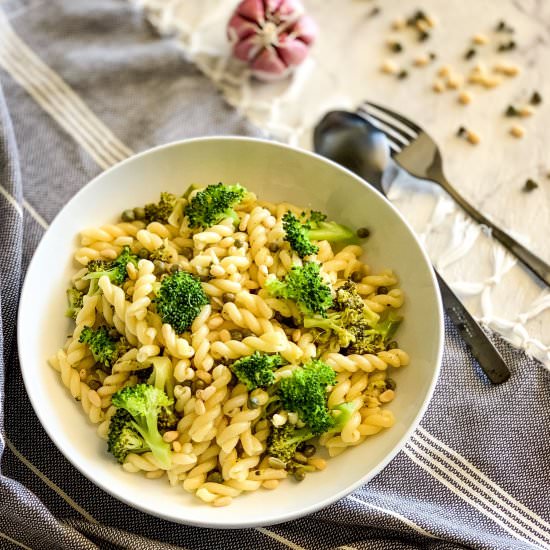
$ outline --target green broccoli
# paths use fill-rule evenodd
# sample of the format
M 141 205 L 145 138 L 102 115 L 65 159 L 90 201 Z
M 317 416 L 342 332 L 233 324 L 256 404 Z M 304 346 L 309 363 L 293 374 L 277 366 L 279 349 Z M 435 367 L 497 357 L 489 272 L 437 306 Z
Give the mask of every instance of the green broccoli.
M 139 259 L 136 255 L 131 252 L 130 247 L 124 246 L 118 257 L 112 261 L 94 260 L 88 263 L 88 272 L 82 279 L 91 280 L 98 279 L 106 275 L 114 285 L 122 285 L 126 280 L 128 276 L 127 271 L 127 266 L 130 262 L 135 266 L 137 266 Z
M 318 247 L 311 242 L 313 240 L 325 240 L 331 242 L 343 242 L 341 241 L 356 242 L 355 234 L 348 228 L 335 222 L 326 222 L 326 215 L 316 211 L 311 212 L 309 219 L 305 219 L 307 214 L 303 213 L 301 214 L 302 221 L 295 216 L 292 212 L 287 211 L 283 217 L 283 228 L 285 232 L 285 239 L 290 245 L 293 250 L 302 258 L 314 254 L 318 251 Z
M 253 390 L 259 387 L 266 387 L 272 385 L 274 381 L 274 370 L 283 364 L 281 356 L 277 354 L 273 355 L 266 354 L 256 351 L 251 355 L 241 358 L 233 363 L 230 367 L 240 381 L 245 384 L 249 390 Z
M 307 426 L 300 428 L 287 422 L 287 423 L 280 427 L 272 427 L 267 444 L 267 451 L 269 455 L 279 459 L 286 464 L 291 463 L 299 445 L 315 437 L 316 434 Z M 332 425 L 323 433 L 339 433 L 343 428 L 357 408 L 356 403 L 343 403 L 330 411 Z
M 144 208 L 145 212 L 145 221 L 148 223 L 155 222 L 166 223 L 176 204 L 177 196 L 168 192 L 161 192 L 159 203 L 152 203 L 146 204 Z
M 297 303 L 302 312 L 308 315 L 320 314 L 323 318 L 332 304 L 331 289 L 323 280 L 320 274 L 320 265 L 314 262 L 306 262 L 301 266 L 293 266 L 289 272 L 282 281 L 273 278 L 267 280 L 265 287 L 273 296 L 294 300 Z
M 158 260 L 164 262 L 171 262 L 174 256 L 174 252 L 163 246 L 154 250 L 149 253 L 149 260 L 152 261 Z
M 317 343 L 329 350 L 342 349 L 348 353 L 357 353 L 361 354 L 374 353 L 385 350 L 401 321 L 401 317 L 392 311 L 387 312 L 382 318 L 368 308 L 358 293 L 354 282 L 348 281 L 336 290 L 332 310 L 324 317 L 315 315 L 304 318 L 304 327 L 319 329 Z
M 286 464 L 292 462 L 298 446 L 302 443 L 316 437 L 308 427 L 298 428 L 288 422 L 280 427 L 272 427 L 267 443 L 267 453 L 271 456 L 280 460 Z
M 70 288 L 66 291 L 68 303 L 68 307 L 65 314 L 68 317 L 70 317 L 75 320 L 79 312 L 83 306 L 83 293 L 75 288 Z
M 309 218 L 306 223 L 307 225 L 307 235 L 310 240 L 325 240 L 331 242 L 357 242 L 356 236 L 352 230 L 345 226 L 332 221 L 328 222 L 326 220 L 326 215 L 316 211 L 312 211 Z
M 123 463 L 129 452 L 140 453 L 150 450 L 143 438 L 132 425 L 132 416 L 124 409 L 118 409 L 110 419 L 108 435 L 108 451 L 116 458 L 119 463 Z
M 147 381 L 147 383 L 166 393 L 171 400 L 174 395 L 174 387 L 173 370 L 171 362 L 169 358 L 162 356 L 164 357 L 153 357 L 150 361 L 152 365 L 152 371 Z
M 113 365 L 119 357 L 128 351 L 129 345 L 126 339 L 117 334 L 116 337 L 111 336 L 111 330 L 106 326 L 101 326 L 94 330 L 92 327 L 84 326 L 79 337 L 79 342 L 88 345 L 93 355 L 94 359 L 108 369 L 111 369 Z
M 289 243 L 291 248 L 302 258 L 312 255 L 318 252 L 319 248 L 310 241 L 308 237 L 309 224 L 302 224 L 298 218 L 290 211 L 287 211 L 282 218 L 283 229 L 285 233 L 284 239 Z
M 204 306 L 209 303 L 208 297 L 202 288 L 200 281 L 189 273 L 183 271 L 179 271 L 163 278 L 155 290 L 156 297 L 154 299 L 157 310 L 163 322 L 172 325 L 176 333 L 180 334 L 189 328 Z
M 293 370 L 291 376 L 282 378 L 279 382 L 277 392 L 281 400 L 282 409 L 289 411 L 296 412 L 301 420 L 309 427 L 315 436 L 323 433 L 333 426 L 334 421 L 327 406 L 327 387 L 335 383 L 336 376 L 333 368 L 319 360 L 314 360 L 302 367 Z
M 184 213 L 187 217 L 189 221 L 189 227 L 194 228 L 208 228 L 228 217 L 232 218 L 236 222 L 238 222 L 238 214 L 232 209 L 236 204 L 242 201 L 246 193 L 246 189 L 239 185 L 225 185 L 219 183 L 215 185 L 210 185 L 195 194 L 186 207 Z
M 137 384 L 139 385 L 124 388 L 112 395 L 112 404 L 118 409 L 124 409 L 130 414 L 131 418 L 128 425 L 140 434 L 144 441 L 145 445 L 151 451 L 161 467 L 167 469 L 171 466 L 171 456 L 170 445 L 164 441 L 159 431 L 158 420 L 164 409 L 170 407 L 174 402 L 168 397 L 165 392 L 147 384 Z

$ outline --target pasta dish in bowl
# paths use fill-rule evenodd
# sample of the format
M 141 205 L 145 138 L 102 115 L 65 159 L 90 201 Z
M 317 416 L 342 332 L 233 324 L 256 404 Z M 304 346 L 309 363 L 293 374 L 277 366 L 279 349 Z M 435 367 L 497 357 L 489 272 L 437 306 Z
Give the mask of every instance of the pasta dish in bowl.
M 285 521 L 327 505 L 379 471 L 399 449 L 427 406 L 439 368 L 442 338 L 441 309 L 429 263 L 409 228 L 392 206 L 349 172 L 312 154 L 260 140 L 237 138 L 207 138 L 172 144 L 138 155 L 96 178 L 65 207 L 44 238 L 29 269 L 20 306 L 19 341 L 25 384 L 38 416 L 60 450 L 88 477 L 113 495 L 145 511 L 171 520 L 213 527 L 241 527 Z M 216 508 L 204 516 L 204 505 Z

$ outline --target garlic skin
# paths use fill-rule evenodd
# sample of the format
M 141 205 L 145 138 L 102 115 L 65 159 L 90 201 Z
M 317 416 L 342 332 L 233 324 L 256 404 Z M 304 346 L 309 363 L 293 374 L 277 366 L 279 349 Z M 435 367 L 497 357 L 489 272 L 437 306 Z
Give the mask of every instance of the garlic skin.
M 237 7 L 228 24 L 227 31 L 234 57 L 248 64 L 254 76 L 262 80 L 274 80 L 284 78 L 306 58 L 318 32 L 317 27 L 312 18 L 307 15 L 300 0 L 243 0 Z

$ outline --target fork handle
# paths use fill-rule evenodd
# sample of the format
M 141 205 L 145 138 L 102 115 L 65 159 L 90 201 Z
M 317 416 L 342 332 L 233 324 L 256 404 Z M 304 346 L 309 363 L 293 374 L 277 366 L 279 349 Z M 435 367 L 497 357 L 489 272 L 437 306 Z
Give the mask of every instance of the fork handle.
M 437 177 L 437 181 L 450 196 L 477 222 L 490 228 L 492 235 L 496 239 L 538 277 L 549 286 L 550 284 L 550 266 L 517 241 L 506 232 L 497 226 L 482 214 L 458 193 L 452 185 L 443 177 Z

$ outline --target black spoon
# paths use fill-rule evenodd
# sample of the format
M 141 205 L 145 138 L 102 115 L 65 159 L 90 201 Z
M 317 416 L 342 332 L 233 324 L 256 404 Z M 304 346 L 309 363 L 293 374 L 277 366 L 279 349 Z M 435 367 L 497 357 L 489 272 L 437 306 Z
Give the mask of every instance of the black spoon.
M 384 174 L 390 165 L 389 145 L 386 136 L 376 126 L 357 114 L 345 111 L 332 111 L 325 116 L 314 129 L 314 147 L 316 152 L 346 167 L 364 179 L 373 187 L 385 196 L 386 194 L 382 184 Z M 444 306 L 449 316 L 462 335 L 475 358 L 492 383 L 497 384 L 504 382 L 509 378 L 510 372 L 500 354 L 483 330 L 434 268 L 438 282 Z

